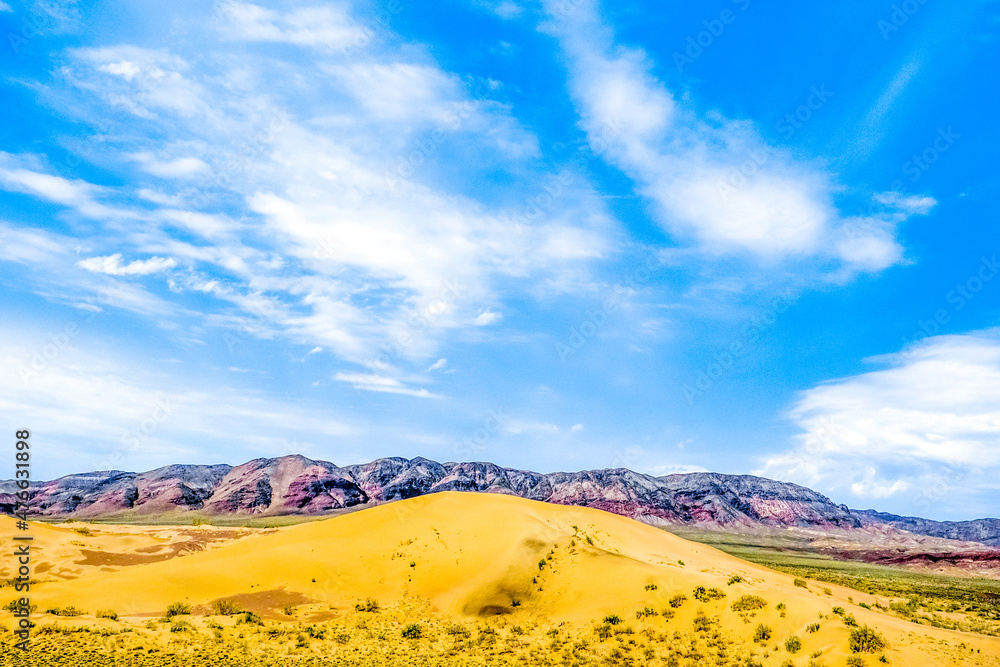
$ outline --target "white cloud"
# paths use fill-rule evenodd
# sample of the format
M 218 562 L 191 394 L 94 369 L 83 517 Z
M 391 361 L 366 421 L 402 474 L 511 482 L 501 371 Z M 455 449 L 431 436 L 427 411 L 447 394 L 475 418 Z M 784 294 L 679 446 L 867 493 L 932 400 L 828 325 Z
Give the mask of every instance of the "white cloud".
M 352 384 L 356 389 L 375 392 L 397 394 L 423 398 L 441 398 L 441 396 L 430 393 L 426 388 L 414 389 L 393 378 L 372 374 L 339 372 L 334 376 L 334 380 Z
M 108 275 L 139 275 L 183 265 L 186 271 L 170 271 L 167 293 L 157 298 L 134 285 L 80 284 L 52 275 L 74 299 L 104 304 L 115 289 L 124 297 L 121 306 L 161 317 L 170 310 L 186 320 L 163 328 L 188 331 L 202 326 L 267 339 L 278 338 L 322 349 L 366 368 L 390 346 L 393 367 L 423 369 L 440 355 L 439 346 L 453 334 L 499 320 L 500 313 L 483 307 L 502 303 L 510 284 L 546 284 L 573 273 L 567 291 L 587 292 L 593 284 L 590 262 L 616 252 L 616 229 L 599 197 L 581 177 L 552 186 L 551 164 L 535 163 L 539 143 L 502 104 L 487 99 L 494 83 L 472 91 L 466 78 L 438 66 L 424 47 L 388 39 L 371 46 L 362 63 L 319 57 L 322 72 L 306 77 L 289 74 L 301 64 L 284 49 L 248 49 L 237 58 L 220 57 L 233 49 L 214 28 L 197 34 L 198 52 L 150 49 L 130 44 L 68 50 L 64 94 L 93 125 L 117 127 L 123 107 L 134 114 L 126 140 L 104 130 L 94 148 L 103 164 L 118 164 L 122 172 L 142 170 L 141 188 L 114 188 L 63 179 L 21 156 L 0 160 L 0 184 L 73 208 L 91 217 L 141 220 L 141 225 L 103 224 L 81 242 L 80 268 Z M 244 3 L 225 3 L 224 37 L 329 48 L 356 26 L 341 7 L 280 12 Z M 479 202 L 464 183 L 441 177 L 431 166 L 447 153 L 469 166 L 458 176 L 472 182 L 495 167 L 512 172 L 509 190 Z M 192 310 L 178 306 L 191 296 Z
M 93 334 L 90 314 L 84 314 L 50 331 L 22 330 L 15 335 L 5 331 L 0 339 L 0 372 L 11 380 L 0 386 L 0 411 L 15 415 L 44 434 L 46 445 L 37 452 L 35 475 L 42 479 L 61 474 L 99 469 L 145 470 L 172 463 L 238 463 L 250 458 L 248 452 L 273 455 L 276 444 L 292 438 L 341 438 L 357 433 L 359 428 L 330 415 L 329 405 L 292 404 L 276 398 L 201 381 L 164 383 L 161 373 L 154 374 L 85 344 Z
M 487 309 L 475 317 L 475 324 L 478 326 L 486 326 L 500 321 L 503 317 L 501 313 L 491 311 L 490 309 Z
M 227 19 L 227 23 L 222 29 L 226 37 L 248 41 L 280 42 L 306 47 L 315 47 L 325 49 L 343 49 L 367 44 L 370 39 L 370 31 L 351 19 L 346 8 L 339 4 L 299 8 L 287 13 L 282 13 L 252 4 L 228 0 L 220 5 L 220 12 Z
M 211 168 L 203 161 L 196 157 L 180 157 L 164 161 L 157 160 L 151 153 L 143 152 L 133 155 L 134 159 L 142 165 L 143 170 L 150 174 L 164 178 L 183 178 L 206 174 Z
M 533 420 L 511 419 L 504 422 L 504 428 L 505 432 L 515 435 L 554 435 L 560 432 L 560 428 L 555 424 Z
M 67 69 L 63 72 L 77 86 L 101 96 L 114 107 L 126 109 L 137 116 L 152 120 L 157 118 L 157 113 L 179 114 L 181 117 L 215 120 L 220 110 L 213 109 L 204 101 L 210 96 L 204 87 L 186 77 L 184 73 L 190 69 L 190 65 L 183 59 L 164 50 L 147 49 L 131 45 L 118 45 L 109 47 L 73 49 L 68 52 L 78 61 L 106 75 L 95 80 L 84 70 Z
M 341 80 L 346 90 L 360 102 L 365 109 L 380 118 L 390 120 L 406 120 L 423 117 L 443 124 L 458 125 L 464 115 L 469 115 L 474 107 L 473 102 L 463 101 L 457 77 L 447 74 L 435 66 L 403 62 L 375 63 L 366 62 L 328 69 L 329 73 Z
M 176 266 L 176 261 L 171 258 L 152 257 L 145 260 L 135 260 L 127 264 L 123 264 L 121 253 L 108 256 L 88 258 L 77 263 L 80 267 L 93 272 L 117 276 L 130 275 L 147 275 L 167 270 Z
M 447 358 L 440 358 L 426 369 L 427 373 L 428 372 L 445 368 L 447 364 Z
M 12 12 L 13 10 L 11 6 L 5 2 L 1 1 L 0 2 L 0 12 Z
M 918 214 L 923 215 L 929 213 L 938 202 L 934 198 L 927 196 L 909 195 L 909 196 L 896 192 L 884 192 L 875 196 L 876 201 L 890 207 L 896 208 L 907 214 Z
M 701 466 L 681 464 L 663 464 L 661 465 L 654 465 L 643 469 L 643 471 L 654 476 L 663 476 L 677 474 L 686 474 L 700 472 L 709 472 L 709 470 Z
M 595 3 L 583 2 L 567 13 L 558 0 L 548 0 L 547 6 L 554 19 L 546 28 L 559 38 L 570 68 L 570 88 L 592 147 L 637 182 L 637 190 L 655 204 L 657 218 L 674 237 L 713 253 L 747 253 L 769 262 L 785 259 L 833 256 L 856 271 L 880 270 L 902 259 L 894 238 L 894 228 L 877 215 L 871 222 L 879 228 L 870 233 L 863 230 L 844 241 L 846 222 L 838 213 L 832 199 L 838 188 L 830 175 L 797 161 L 779 148 L 767 144 L 750 123 L 725 119 L 716 112 L 700 118 L 691 105 L 683 105 L 650 73 L 652 66 L 644 52 L 615 44 L 612 31 L 601 23 Z
M 90 218 L 110 218 L 123 216 L 123 211 L 103 205 L 97 200 L 103 193 L 102 188 L 78 179 L 71 180 L 43 172 L 32 160 L 0 152 L 0 186 L 8 190 L 26 193 L 48 201 L 69 207 Z
M 964 493 L 974 491 L 974 478 L 989 479 L 1000 473 L 1000 330 L 978 335 L 942 336 L 925 340 L 911 349 L 882 359 L 886 368 L 822 384 L 804 392 L 788 415 L 802 430 L 792 449 L 769 459 L 760 473 L 771 477 L 796 480 L 806 485 L 852 495 L 859 499 L 897 498 L 909 493 L 921 502 L 928 503 L 927 490 L 947 487 L 950 502 L 961 502 Z
M 509 0 L 503 0 L 493 7 L 494 13 L 501 18 L 509 20 L 520 17 L 524 11 L 523 7 Z

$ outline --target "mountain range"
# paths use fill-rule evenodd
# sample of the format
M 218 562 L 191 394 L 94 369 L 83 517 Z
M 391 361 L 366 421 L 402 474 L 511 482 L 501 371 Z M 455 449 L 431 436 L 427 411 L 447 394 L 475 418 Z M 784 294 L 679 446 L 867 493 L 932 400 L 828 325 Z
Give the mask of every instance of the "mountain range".
M 1000 546 L 1000 518 L 947 523 L 868 510 L 853 510 L 803 486 L 753 476 L 706 473 L 673 474 L 657 477 L 620 468 L 543 474 L 480 462 L 437 462 L 423 458 L 383 458 L 364 464 L 342 466 L 297 455 L 259 459 L 239 465 L 173 465 L 146 472 L 101 471 L 70 475 L 30 485 L 30 515 L 41 518 L 124 519 L 187 513 L 204 516 L 256 516 L 321 515 L 444 491 L 499 493 L 564 505 L 588 506 L 660 526 L 681 525 L 730 530 L 766 527 L 850 531 L 887 528 L 937 538 Z M 13 481 L 0 482 L 0 512 L 12 513 L 15 502 Z

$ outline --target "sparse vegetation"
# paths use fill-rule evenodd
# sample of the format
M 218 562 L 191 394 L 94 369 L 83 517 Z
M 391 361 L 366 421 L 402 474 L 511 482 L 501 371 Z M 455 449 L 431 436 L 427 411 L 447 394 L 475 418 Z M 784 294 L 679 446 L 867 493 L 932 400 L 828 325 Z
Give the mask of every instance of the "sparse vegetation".
M 753 639 L 755 643 L 767 642 L 772 637 L 772 629 L 764 624 L 760 624 L 756 627 Z
M 373 613 L 377 612 L 380 609 L 378 600 L 369 597 L 365 601 L 355 605 L 355 610 L 360 612 Z
M 687 599 L 687 596 L 683 594 L 676 594 L 670 598 L 669 603 L 670 607 L 674 608 L 678 608 L 682 606 Z
M 217 600 L 212 603 L 212 608 L 213 614 L 229 616 L 237 614 L 243 611 L 242 607 L 236 602 L 232 600 Z
M 760 597 L 755 595 L 744 595 L 732 602 L 731 607 L 734 612 L 744 612 L 762 609 L 768 605 L 767 601 Z
M 886 649 L 888 645 L 883 635 L 879 632 L 867 626 L 863 626 L 852 630 L 849 639 L 849 647 L 852 652 L 857 653 L 875 653 L 880 652 Z
M 727 583 L 728 586 L 731 586 L 735 584 L 741 583 L 745 581 L 743 577 L 737 574 L 733 574 L 729 579 Z
M 111 609 L 105 610 L 98 610 L 95 615 L 98 618 L 106 618 L 115 621 L 119 620 L 119 617 L 116 611 Z
M 165 614 L 166 618 L 172 618 L 181 615 L 188 615 L 192 612 L 189 604 L 182 602 L 176 602 L 169 605 Z
M 693 592 L 693 597 L 697 600 L 704 602 L 708 602 L 726 597 L 726 593 L 717 588 L 706 588 L 703 586 L 697 586 Z

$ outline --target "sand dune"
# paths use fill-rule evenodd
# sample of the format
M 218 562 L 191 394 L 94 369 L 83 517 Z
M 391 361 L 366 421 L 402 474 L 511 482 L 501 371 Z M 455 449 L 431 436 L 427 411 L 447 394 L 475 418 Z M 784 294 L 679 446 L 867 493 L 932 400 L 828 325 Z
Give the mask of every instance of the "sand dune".
M 206 614 L 212 601 L 230 597 L 275 619 L 286 604 L 298 607 L 298 619 L 317 621 L 352 614 L 356 602 L 375 597 L 384 607 L 411 598 L 426 599 L 436 614 L 461 619 L 505 616 L 581 628 L 613 613 L 629 619 L 642 608 L 664 609 L 673 595 L 685 594 L 690 600 L 678 608 L 673 623 L 688 627 L 699 610 L 720 619 L 724 633 L 749 641 L 758 622 L 767 622 L 778 639 L 798 634 L 809 652 L 822 651 L 827 665 L 845 664 L 850 628 L 830 613 L 833 606 L 843 606 L 861 623 L 879 628 L 891 643 L 886 655 L 896 665 L 982 664 L 1000 654 L 1000 639 L 914 625 L 858 606 L 877 599 L 858 592 L 826 585 L 794 586 L 792 578 L 638 522 L 598 510 L 541 503 L 510 496 L 449 492 L 420 497 L 326 520 L 256 534 L 207 551 L 104 571 L 95 566 L 71 581 L 54 581 L 37 586 L 32 599 L 42 608 L 71 605 L 87 610 L 112 608 L 124 617 L 160 616 L 171 602 L 184 601 Z M 731 601 L 748 593 L 767 599 L 769 605 L 746 620 L 730 608 Z M 68 528 L 35 525 L 38 542 L 59 543 Z M 691 599 L 695 587 L 724 590 L 726 598 L 704 603 Z M 807 633 L 806 627 L 822 617 L 820 632 Z M 729 586 L 731 576 L 738 575 L 744 580 Z

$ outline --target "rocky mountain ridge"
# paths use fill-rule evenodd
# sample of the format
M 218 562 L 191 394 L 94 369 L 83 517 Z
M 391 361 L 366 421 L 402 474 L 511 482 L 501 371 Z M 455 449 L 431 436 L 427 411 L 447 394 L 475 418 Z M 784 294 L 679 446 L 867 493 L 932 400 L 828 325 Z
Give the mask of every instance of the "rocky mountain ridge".
M 103 471 L 72 475 L 30 486 L 32 515 L 47 518 L 95 518 L 156 516 L 188 512 L 211 516 L 252 516 L 317 515 L 447 490 L 509 494 L 557 504 L 590 506 L 657 525 L 689 525 L 731 529 L 760 527 L 856 530 L 880 522 L 919 534 L 921 530 L 945 531 L 935 522 L 851 510 L 803 486 L 751 476 L 708 473 L 675 474 L 657 477 L 622 468 L 545 474 L 508 468 L 485 462 L 437 462 L 422 458 L 381 458 L 369 463 L 344 466 L 296 455 L 256 459 L 240 465 L 173 465 L 142 473 Z M 997 540 L 993 530 L 955 527 L 951 527 L 957 539 L 972 541 Z M 14 483 L 0 481 L 0 511 L 11 512 L 14 505 Z

